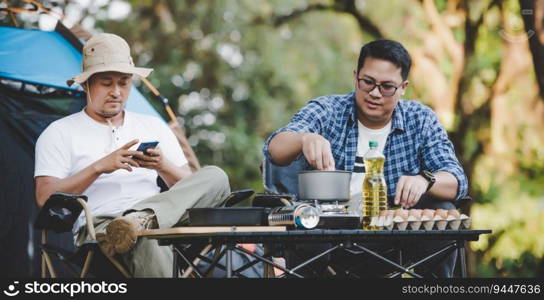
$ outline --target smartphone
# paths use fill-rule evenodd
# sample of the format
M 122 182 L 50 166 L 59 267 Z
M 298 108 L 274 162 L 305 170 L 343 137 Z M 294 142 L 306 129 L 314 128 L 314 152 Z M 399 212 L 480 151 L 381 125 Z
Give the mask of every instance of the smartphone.
M 142 142 L 139 146 L 136 151 L 140 151 L 144 153 L 145 154 L 148 149 L 152 149 L 156 147 L 157 146 L 159 142 L 157 141 L 152 141 L 150 142 Z

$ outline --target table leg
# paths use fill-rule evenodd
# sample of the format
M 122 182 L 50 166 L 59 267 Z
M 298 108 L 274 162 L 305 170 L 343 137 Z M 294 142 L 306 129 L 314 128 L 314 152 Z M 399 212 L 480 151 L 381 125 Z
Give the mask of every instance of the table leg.
M 278 278 L 282 278 L 286 276 L 286 274 L 294 276 L 300 278 L 304 278 L 299 274 L 297 273 L 292 270 L 290 270 L 283 266 L 275 263 L 275 262 L 266 258 L 255 253 L 250 252 L 247 250 L 241 247 L 240 248 L 236 247 L 232 250 L 242 253 L 244 253 L 258 260 L 263 263 L 270 265 L 283 271 L 284 272 L 282 275 L 278 276 Z
M 263 266 L 263 278 L 275 278 L 274 267 L 268 264 L 264 263 Z M 271 251 L 269 251 L 270 246 L 263 244 L 263 250 L 265 254 Z M 270 255 L 270 260 L 274 261 L 273 257 L 271 256 Z
M 177 253 L 174 253 L 174 255 L 178 255 L 178 257 L 174 256 L 174 265 L 178 265 L 179 263 L 179 258 L 183 259 L 184 262 L 191 268 L 198 278 L 202 278 L 202 274 L 201 273 L 195 265 L 187 256 L 188 254 L 183 251 L 182 246 L 180 246 L 179 250 L 175 244 L 173 249 Z M 175 271 L 176 272 L 180 269 L 179 265 Z
M 178 255 L 174 248 L 176 246 L 172 245 L 171 244 L 171 248 L 173 253 L 173 263 L 172 278 L 178 278 L 178 276 L 179 260 Z
M 457 242 L 454 242 L 439 250 L 437 250 L 431 254 L 424 258 L 405 268 L 408 269 L 412 269 L 429 261 L 445 253 L 449 253 L 450 252 L 452 253 L 458 250 L 456 247 L 457 247 Z M 389 277 L 393 278 L 398 276 L 404 274 L 403 272 L 396 272 Z
M 403 266 L 402 250 L 399 246 L 398 248 L 399 249 L 398 252 L 398 264 L 402 266 Z M 403 275 L 405 274 L 403 273 L 402 272 L 401 277 L 405 277 Z
M 457 243 L 458 249 L 458 253 L 461 271 L 461 276 L 462 278 L 466 278 L 467 276 L 466 261 L 465 254 L 465 245 L 464 240 L 458 240 Z
M 360 249 L 378 259 L 394 267 L 399 270 L 403 273 L 407 273 L 416 278 L 424 278 L 421 276 L 411 271 L 407 268 L 398 264 L 393 261 L 390 260 L 367 248 L 357 244 L 354 244 L 354 246 Z
M 232 244 L 228 244 L 227 246 L 226 253 L 226 264 L 227 278 L 232 278 L 232 258 L 233 246 Z

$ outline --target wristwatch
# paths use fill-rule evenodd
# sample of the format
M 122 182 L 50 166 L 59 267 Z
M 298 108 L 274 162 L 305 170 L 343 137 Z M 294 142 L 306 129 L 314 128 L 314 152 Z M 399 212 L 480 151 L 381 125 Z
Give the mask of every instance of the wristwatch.
M 436 181 L 436 179 L 433 173 L 427 170 L 423 170 L 420 174 L 422 176 L 429 182 L 428 186 L 426 191 L 428 191 L 433 185 Z

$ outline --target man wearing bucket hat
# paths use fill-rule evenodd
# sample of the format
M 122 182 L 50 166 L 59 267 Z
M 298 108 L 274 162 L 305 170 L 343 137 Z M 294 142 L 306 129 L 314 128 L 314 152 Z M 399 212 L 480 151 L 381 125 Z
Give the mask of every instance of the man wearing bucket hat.
M 83 72 L 68 80 L 68 86 L 76 83 L 82 86 L 87 96 L 87 105 L 82 111 L 60 119 L 50 124 L 39 137 L 36 146 L 35 182 L 37 203 L 41 207 L 52 193 L 61 192 L 86 195 L 97 233 L 97 240 L 107 255 L 121 255 L 132 274 L 137 277 L 162 277 L 171 276 L 172 254 L 168 247 L 159 247 L 156 240 L 137 239 L 137 232 L 152 228 L 166 228 L 187 222 L 186 209 L 194 207 L 211 207 L 219 205 L 230 192 L 228 178 L 224 171 L 214 166 L 207 166 L 192 174 L 182 150 L 174 135 L 165 123 L 158 118 L 125 111 L 125 106 L 132 84 L 133 74 L 146 78 L 153 69 L 135 67 L 130 52 L 130 48 L 124 39 L 114 34 L 100 33 L 88 40 L 83 49 Z M 89 238 L 82 213 L 74 227 L 74 235 L 76 246 L 83 244 Z M 138 144 L 147 141 L 158 141 L 158 146 L 144 152 L 134 150 Z M 161 178 L 170 190 L 160 193 L 157 176 Z

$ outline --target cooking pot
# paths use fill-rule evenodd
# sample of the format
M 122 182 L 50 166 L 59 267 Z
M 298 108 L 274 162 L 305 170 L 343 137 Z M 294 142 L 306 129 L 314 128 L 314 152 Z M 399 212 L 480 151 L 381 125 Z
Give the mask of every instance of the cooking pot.
M 351 172 L 338 170 L 332 171 L 312 170 L 310 171 L 302 171 L 298 173 L 298 181 L 299 199 L 304 200 L 329 200 L 348 201 L 350 198 L 350 188 Z

